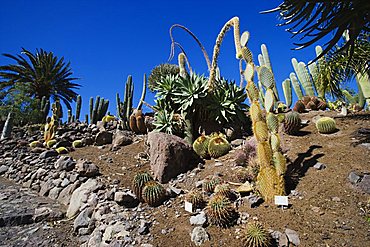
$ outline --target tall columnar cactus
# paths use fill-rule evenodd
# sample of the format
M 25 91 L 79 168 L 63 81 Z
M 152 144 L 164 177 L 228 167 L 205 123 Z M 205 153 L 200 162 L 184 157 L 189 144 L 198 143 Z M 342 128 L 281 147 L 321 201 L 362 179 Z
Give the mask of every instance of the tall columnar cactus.
M 293 58 L 292 58 L 291 62 L 292 62 L 293 67 L 303 88 L 306 96 L 315 96 L 315 95 L 312 82 L 308 71 L 306 67 L 305 63 L 301 62 L 298 63 L 297 59 Z
M 14 114 L 13 112 L 9 112 L 5 123 L 3 127 L 3 128 L 0 140 L 2 140 L 6 138 L 10 138 L 11 136 L 11 131 L 13 126 L 13 122 Z
M 81 95 L 79 95 L 77 96 L 76 105 L 76 110 L 75 117 L 76 121 L 79 121 L 81 109 L 82 102 L 82 98 Z
M 282 84 L 283 90 L 284 95 L 286 104 L 288 108 L 290 108 L 292 104 L 292 94 L 291 83 L 290 79 L 285 79 Z
M 261 50 L 263 62 L 264 65 L 270 70 L 273 77 L 274 79 L 273 72 L 271 64 L 270 59 L 267 48 L 265 44 L 262 44 L 261 46 Z M 279 97 L 275 81 L 275 78 L 273 81 L 273 86 L 272 88 L 274 92 L 277 101 L 281 100 L 279 98 Z
M 144 114 L 142 112 L 142 107 L 145 97 L 146 93 L 147 81 L 146 74 L 144 74 L 143 79 L 143 83 L 142 94 L 137 107 L 133 111 L 129 118 L 129 125 L 131 130 L 138 134 L 145 134 L 147 131 L 145 124 Z
M 50 100 L 49 100 L 45 98 L 47 97 L 43 96 L 41 101 L 40 108 L 42 120 L 41 123 L 45 123 L 45 122 L 50 110 Z
M 68 109 L 67 114 L 67 122 L 70 123 L 72 122 L 72 111 Z
M 129 128 L 129 120 L 130 116 L 132 113 L 132 107 L 134 86 L 132 81 L 132 77 L 133 76 L 129 75 L 126 81 L 124 95 L 123 102 L 120 100 L 119 93 L 116 94 L 117 108 L 117 113 L 118 115 L 121 119 L 123 124 L 123 128 L 128 130 Z
M 293 88 L 298 98 L 298 99 L 302 99 L 303 98 L 303 94 L 302 90 L 295 73 L 293 72 L 291 73 L 290 74 L 290 79 L 292 83 L 293 87 Z
M 95 105 L 92 96 L 90 99 L 90 123 L 95 124 L 99 121 L 106 115 L 108 108 L 109 104 L 109 100 L 103 99 L 105 98 L 100 98 L 100 96 L 96 96 L 95 103 Z

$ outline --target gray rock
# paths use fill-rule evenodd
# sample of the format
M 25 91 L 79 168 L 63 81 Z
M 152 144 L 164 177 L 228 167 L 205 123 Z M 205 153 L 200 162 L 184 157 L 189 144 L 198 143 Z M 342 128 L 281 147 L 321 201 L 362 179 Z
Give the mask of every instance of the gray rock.
M 47 151 L 43 151 L 39 156 L 40 159 L 46 159 L 46 158 L 58 156 L 58 152 L 54 150 L 45 150 Z
M 92 209 L 90 208 L 85 208 L 76 218 L 74 222 L 74 230 L 75 232 L 78 231 L 79 228 L 87 227 L 89 224 L 91 217 L 92 213 Z
M 93 177 L 99 174 L 99 168 L 94 164 L 83 159 L 79 159 L 77 162 L 76 166 L 76 170 L 79 174 L 80 176 L 87 177 Z
M 114 201 L 115 201 L 120 205 L 122 205 L 129 208 L 133 208 L 137 206 L 139 203 L 139 202 L 135 195 L 131 192 L 123 192 L 119 191 L 114 193 Z
M 105 230 L 103 235 L 102 240 L 106 242 L 109 242 L 117 235 L 124 237 L 125 236 L 129 236 L 129 232 L 125 230 L 125 226 L 122 223 L 118 222 L 114 225 L 108 226 Z
M 193 150 L 192 146 L 185 142 L 182 138 L 164 133 L 156 132 L 150 132 L 147 137 L 146 144 L 148 147 L 148 151 L 150 159 L 150 164 L 151 168 L 154 173 L 154 177 L 160 181 L 158 182 L 164 183 L 168 182 L 170 179 L 174 178 L 178 175 L 191 169 L 197 166 L 197 164 L 201 161 L 199 157 Z
M 42 207 L 40 208 L 36 208 L 34 213 L 33 218 L 34 222 L 39 222 L 44 220 L 49 216 L 52 211 L 51 208 L 47 207 Z
M 209 241 L 209 236 L 205 229 L 206 228 L 200 227 L 202 226 L 198 226 L 194 228 L 191 234 L 191 241 L 194 242 L 195 245 L 198 246 L 202 245 L 205 241 Z
M 71 157 L 67 156 L 61 156 L 56 162 L 54 165 L 54 168 L 60 171 L 64 170 L 66 171 L 70 171 L 74 169 L 76 163 L 75 162 Z
M 70 201 L 67 211 L 66 216 L 67 218 L 71 218 L 75 216 L 79 211 L 84 202 L 87 202 L 88 196 L 90 193 L 98 188 L 98 182 L 94 179 L 89 179 L 73 192 Z
M 47 196 L 50 190 L 54 187 L 53 180 L 51 179 L 47 180 L 49 181 L 44 182 L 41 186 L 39 193 L 42 196 Z
M 113 135 L 111 132 L 106 131 L 102 131 L 98 133 L 95 138 L 95 143 L 98 147 L 99 146 L 107 144 L 111 144 L 112 143 Z
M 358 184 L 358 188 L 367 193 L 368 194 L 370 194 L 370 175 L 364 175 L 361 180 Z
M 293 245 L 298 246 L 300 243 L 300 241 L 298 233 L 296 231 L 286 228 L 285 233 L 290 243 L 295 244 Z
M 114 147 L 121 146 L 123 146 L 131 144 L 133 142 L 133 138 L 132 133 L 133 132 L 127 131 L 118 130 L 114 133 L 112 143 Z
M 353 184 L 354 184 L 358 183 L 361 179 L 361 177 L 354 172 L 353 171 L 351 172 L 350 173 L 348 177 L 349 181 Z
M 95 228 L 93 232 L 94 233 L 92 233 L 87 245 L 89 247 L 93 247 L 100 246 L 100 245 L 102 242 L 102 238 L 103 234 L 101 233 L 99 229 Z
M 170 184 L 168 188 L 176 195 L 179 195 L 183 193 L 183 190 L 175 187 L 171 185 Z
M 318 170 L 321 170 L 326 168 L 326 165 L 322 163 L 318 162 L 313 166 L 313 167 Z
M 52 188 L 49 192 L 48 197 L 54 200 L 56 200 L 58 198 L 60 191 L 61 193 L 62 188 L 56 187 Z
M 205 211 L 201 211 L 200 213 L 194 216 L 191 216 L 190 219 L 190 223 L 191 225 L 195 225 L 204 226 L 206 224 L 207 220 L 206 216 L 204 212 Z
M 251 208 L 257 207 L 259 205 L 263 202 L 263 199 L 260 197 L 254 194 L 250 194 L 252 195 L 246 196 L 244 201 L 245 201 L 249 204 Z
M 61 183 L 60 186 L 64 188 L 65 187 L 69 185 L 71 183 L 70 180 L 69 180 L 66 178 L 64 178 Z
M 362 143 L 358 146 L 366 147 L 364 148 L 370 149 L 370 143 Z
M 0 167 L 0 175 L 1 175 L 8 171 L 9 167 L 10 166 L 2 165 Z
M 244 141 L 244 139 L 236 139 L 232 141 L 231 142 L 230 144 L 234 147 L 236 147 L 242 145 Z
M 64 205 L 68 205 L 73 192 L 79 185 L 79 182 L 77 182 L 73 184 L 70 184 L 61 191 L 57 199 L 58 201 L 59 202 Z

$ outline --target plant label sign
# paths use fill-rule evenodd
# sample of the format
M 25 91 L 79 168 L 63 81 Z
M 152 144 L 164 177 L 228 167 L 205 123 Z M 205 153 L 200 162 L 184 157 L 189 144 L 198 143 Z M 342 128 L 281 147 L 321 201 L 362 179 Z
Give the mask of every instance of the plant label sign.
M 288 206 L 288 196 L 275 196 L 275 205 L 282 206 Z
M 187 201 L 185 201 L 185 211 L 192 213 L 193 213 L 192 203 L 191 203 Z

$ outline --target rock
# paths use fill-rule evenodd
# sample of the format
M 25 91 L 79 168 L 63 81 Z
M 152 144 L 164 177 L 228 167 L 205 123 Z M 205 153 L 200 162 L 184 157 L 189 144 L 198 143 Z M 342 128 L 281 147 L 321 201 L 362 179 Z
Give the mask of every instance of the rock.
M 47 207 L 42 207 L 40 208 L 36 208 L 34 212 L 33 219 L 34 222 L 39 222 L 44 220 L 47 219 L 47 218 L 50 214 L 52 212 L 51 208 Z
M 4 174 L 7 170 L 8 172 L 9 167 L 5 165 L 1 165 L 0 168 L 0 175 Z
M 349 181 L 353 184 L 354 184 L 358 183 L 361 179 L 362 178 L 358 175 L 353 171 L 351 172 L 350 173 L 348 177 Z
M 99 174 L 99 168 L 94 164 L 83 159 L 79 159 L 77 162 L 76 166 L 76 170 L 79 174 L 80 175 L 86 177 L 93 177 Z
M 39 153 L 40 154 L 46 150 L 45 148 L 39 147 L 34 147 L 36 148 L 32 148 L 31 151 L 33 153 Z
M 206 216 L 204 212 L 205 211 L 203 211 L 198 214 L 194 216 L 191 216 L 190 219 L 190 223 L 191 225 L 195 225 L 204 226 L 206 224 L 207 220 Z
M 106 131 L 102 131 L 98 133 L 95 138 L 95 143 L 97 146 L 101 146 L 106 144 L 110 144 L 112 143 L 112 139 L 113 135 L 111 132 Z
M 71 147 L 72 145 L 72 143 L 68 140 L 60 140 L 62 141 L 58 141 L 55 145 L 55 148 L 64 147 Z
M 51 179 L 47 180 L 49 181 L 44 182 L 41 186 L 39 193 L 42 196 L 47 196 L 50 190 L 54 187 L 53 180 Z
M 370 149 L 370 143 L 362 143 L 358 146 L 361 146 L 365 148 Z
M 150 132 L 147 137 L 146 143 L 148 147 L 148 151 L 150 159 L 151 168 L 154 173 L 154 177 L 160 181 L 158 182 L 164 183 L 168 182 L 170 179 L 174 178 L 181 173 L 185 172 L 197 166 L 197 164 L 201 161 L 200 159 L 193 150 L 192 146 L 185 142 L 182 138 L 164 133 L 156 132 Z
M 144 221 L 146 220 L 141 220 L 140 226 L 138 230 L 138 233 L 141 235 L 145 235 L 149 233 L 150 222 Z
M 61 193 L 62 188 L 56 187 L 52 188 L 49 192 L 48 197 L 54 200 L 56 200 L 58 198 L 60 191 Z
M 234 147 L 236 147 L 242 145 L 244 141 L 244 139 L 236 139 L 230 142 L 230 144 Z
M 91 236 L 88 242 L 87 246 L 89 247 L 93 247 L 100 246 L 100 245 L 102 242 L 102 234 L 96 227 L 95 229 L 91 235 Z
M 183 190 L 175 187 L 171 185 L 170 184 L 168 188 L 172 191 L 170 192 L 172 192 L 176 195 L 179 195 L 183 193 Z
M 45 159 L 51 157 L 58 156 L 58 152 L 54 150 L 45 150 L 47 151 L 43 151 L 39 156 L 40 159 Z
M 300 241 L 298 233 L 296 231 L 286 228 L 285 233 L 290 243 L 295 244 L 293 245 L 298 246 L 300 243 Z
M 202 226 L 198 226 L 194 228 L 191 234 L 191 241 L 194 242 L 195 245 L 198 246 L 202 245 L 205 241 L 209 241 L 209 236 L 205 229 L 206 228 L 200 227 Z
M 66 178 L 64 178 L 61 183 L 60 186 L 64 188 L 65 187 L 69 185 L 70 184 L 70 180 L 69 180 Z
M 326 168 L 326 165 L 319 162 L 317 162 L 313 167 L 318 170 L 321 170 Z
M 114 195 L 114 201 L 115 201 L 120 205 L 122 205 L 129 208 L 133 208 L 137 206 L 139 203 L 139 202 L 135 195 L 131 192 L 116 192 Z
M 370 175 L 364 175 L 360 182 L 358 184 L 358 188 L 367 193 L 368 194 L 370 194 Z
M 67 210 L 66 217 L 70 219 L 71 218 L 75 216 L 79 211 L 84 202 L 86 202 L 90 193 L 98 188 L 98 182 L 94 179 L 89 179 L 78 188 L 74 191 L 71 197 L 69 205 Z
M 79 183 L 77 182 L 73 184 L 70 184 L 61 191 L 57 199 L 58 201 L 59 202 L 64 205 L 68 205 L 73 192 L 79 185 Z
M 79 228 L 86 227 L 89 225 L 90 220 L 92 213 L 92 209 L 88 207 L 89 208 L 86 208 L 81 212 L 80 213 L 76 218 L 74 222 L 74 230 L 75 232 L 78 231 Z
M 245 199 L 250 206 L 252 208 L 256 207 L 262 203 L 263 201 L 264 200 L 260 197 L 256 195 L 252 194 L 250 195 L 245 197 Z
M 114 237 L 116 235 L 118 235 L 122 237 L 129 236 L 129 232 L 125 230 L 125 226 L 122 223 L 118 222 L 114 225 L 108 226 L 105 230 L 103 235 L 102 240 L 106 242 L 110 242 Z
M 76 163 L 75 162 L 71 157 L 67 156 L 61 156 L 56 162 L 54 165 L 54 168 L 60 171 L 64 170 L 66 171 L 70 171 L 74 169 Z
M 114 147 L 121 146 L 123 146 L 131 144 L 133 141 L 132 133 L 130 131 L 126 131 L 118 130 L 114 133 L 112 143 Z

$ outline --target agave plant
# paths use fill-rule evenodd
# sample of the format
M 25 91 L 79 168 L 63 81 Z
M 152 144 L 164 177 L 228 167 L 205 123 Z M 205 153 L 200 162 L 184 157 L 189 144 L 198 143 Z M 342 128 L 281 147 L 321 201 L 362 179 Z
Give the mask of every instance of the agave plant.
M 183 121 L 180 115 L 166 109 L 164 109 L 155 113 L 154 121 L 155 131 L 162 132 L 169 134 L 177 135 L 181 136 L 183 135 L 184 125 Z
M 148 87 L 151 91 L 155 91 L 158 86 L 158 83 L 165 77 L 169 75 L 175 76 L 179 74 L 179 70 L 180 71 L 178 66 L 174 64 L 164 63 L 165 64 L 161 64 L 153 68 L 148 78 L 148 83 L 149 81 Z
M 174 91 L 177 86 L 179 78 L 179 77 L 180 76 L 176 75 L 169 74 L 161 78 L 156 84 L 153 88 L 153 90 L 157 92 L 156 95 L 157 98 L 163 99 L 167 101 L 171 101 Z

